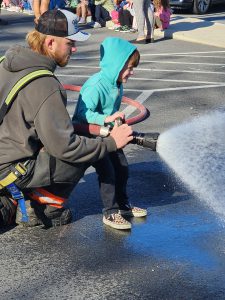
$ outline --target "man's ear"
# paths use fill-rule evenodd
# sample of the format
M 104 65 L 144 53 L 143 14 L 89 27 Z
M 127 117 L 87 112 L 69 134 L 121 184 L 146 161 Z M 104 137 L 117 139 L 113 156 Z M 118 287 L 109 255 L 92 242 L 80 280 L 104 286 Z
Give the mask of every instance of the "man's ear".
M 53 50 L 54 45 L 53 45 L 55 41 L 55 38 L 52 36 L 47 36 L 45 40 L 45 45 L 48 50 L 51 51 Z

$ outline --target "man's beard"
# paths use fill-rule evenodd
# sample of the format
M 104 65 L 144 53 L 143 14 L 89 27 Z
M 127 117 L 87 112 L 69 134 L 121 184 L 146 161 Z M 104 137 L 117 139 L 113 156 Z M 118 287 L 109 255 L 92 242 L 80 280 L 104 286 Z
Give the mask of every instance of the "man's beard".
M 52 59 L 53 58 L 58 66 L 63 67 L 67 65 L 69 61 L 70 57 L 70 55 L 62 57 L 62 55 L 58 52 L 57 52 L 53 55 Z

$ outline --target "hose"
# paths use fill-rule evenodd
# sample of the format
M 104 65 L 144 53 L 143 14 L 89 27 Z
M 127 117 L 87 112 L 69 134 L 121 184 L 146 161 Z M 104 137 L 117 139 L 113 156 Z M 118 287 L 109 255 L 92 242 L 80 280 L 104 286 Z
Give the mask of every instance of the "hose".
M 129 125 L 132 125 L 140 122 L 147 118 L 150 114 L 150 113 L 145 106 L 138 102 L 130 98 L 123 96 L 122 100 L 123 101 L 121 102 L 134 107 L 140 112 L 138 114 L 130 118 L 127 118 L 125 122 Z M 74 128 L 75 132 L 82 134 L 99 135 L 103 136 L 105 135 L 104 130 L 104 128 L 98 125 L 94 124 L 74 124 Z M 71 91 L 80 92 L 81 88 L 81 86 L 72 85 L 68 85 L 66 84 L 62 86 L 67 90 Z
M 133 132 L 134 137 L 131 143 L 144 147 L 151 149 L 152 151 L 156 151 L 157 142 L 159 134 L 160 133 L 143 133 Z M 111 130 L 107 127 L 101 126 L 94 124 L 74 124 L 74 128 L 75 132 L 79 134 L 88 135 L 103 136 L 103 137 L 108 135 L 110 131 Z M 136 101 L 132 99 L 127 97 L 123 97 L 122 102 L 135 107 L 139 112 L 136 116 L 126 119 L 125 123 L 129 124 L 127 125 L 132 125 L 142 121 L 147 118 L 150 114 L 150 113 L 143 105 Z M 66 90 L 74 91 L 79 92 L 81 88 L 80 86 L 70 85 L 63 85 Z

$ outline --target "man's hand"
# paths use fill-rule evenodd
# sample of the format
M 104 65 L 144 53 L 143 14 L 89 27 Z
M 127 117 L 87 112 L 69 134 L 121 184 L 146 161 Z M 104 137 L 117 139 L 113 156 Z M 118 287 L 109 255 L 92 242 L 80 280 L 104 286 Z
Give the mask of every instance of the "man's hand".
M 125 118 L 125 114 L 122 112 L 116 111 L 118 112 L 116 112 L 112 115 L 105 118 L 104 123 L 109 123 L 114 122 L 117 118 L 121 118 L 123 121 Z
M 116 124 L 115 125 L 110 133 L 110 136 L 114 139 L 118 149 L 122 148 L 128 144 L 129 142 L 133 140 L 132 132 L 133 134 L 133 132 L 131 127 L 126 124 L 121 124 L 123 125 L 119 126 Z

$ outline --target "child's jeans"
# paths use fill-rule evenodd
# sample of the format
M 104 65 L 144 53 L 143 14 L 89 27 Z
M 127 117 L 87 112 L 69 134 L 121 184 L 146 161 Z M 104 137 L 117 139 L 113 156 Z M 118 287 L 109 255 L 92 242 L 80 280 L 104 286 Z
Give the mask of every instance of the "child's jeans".
M 115 152 L 109 153 L 107 156 L 93 164 L 95 168 L 98 175 L 99 185 L 100 189 L 100 193 L 102 200 L 104 206 L 103 213 L 106 216 L 112 213 L 116 213 L 120 209 L 127 210 L 126 204 L 129 204 L 127 195 L 126 191 L 126 187 L 128 178 L 128 165 L 127 160 L 122 150 L 118 150 Z
M 101 5 L 96 5 L 95 8 L 95 14 L 96 22 L 97 22 L 103 27 L 105 27 L 106 26 L 106 22 L 110 20 L 111 20 L 111 18 L 109 12 Z

